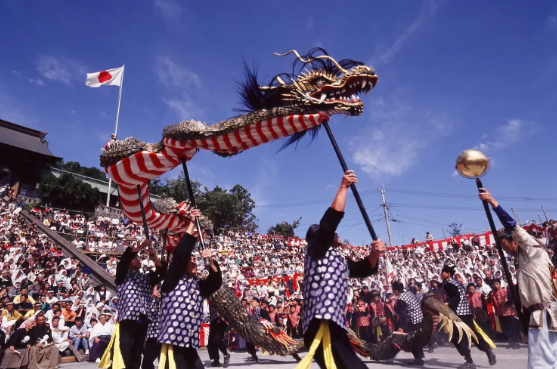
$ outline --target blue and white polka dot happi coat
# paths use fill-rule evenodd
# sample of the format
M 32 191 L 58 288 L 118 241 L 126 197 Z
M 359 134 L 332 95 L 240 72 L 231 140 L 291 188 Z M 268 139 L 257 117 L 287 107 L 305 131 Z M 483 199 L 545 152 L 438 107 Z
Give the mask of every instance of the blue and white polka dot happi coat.
M 306 332 L 310 323 L 313 318 L 329 320 L 346 330 L 346 320 L 344 314 L 347 303 L 348 280 L 349 274 L 348 265 L 345 258 L 338 252 L 334 248 L 330 247 L 324 257 L 320 259 L 314 259 L 308 254 L 308 250 L 306 247 L 306 255 L 305 272 L 303 292 L 305 298 L 301 316 L 303 330 Z
M 176 346 L 185 347 L 199 348 L 199 334 L 203 316 L 203 299 L 200 293 L 199 284 L 199 280 L 185 275 L 179 282 L 173 291 L 163 296 L 159 326 L 158 342 L 162 344 L 168 344 Z

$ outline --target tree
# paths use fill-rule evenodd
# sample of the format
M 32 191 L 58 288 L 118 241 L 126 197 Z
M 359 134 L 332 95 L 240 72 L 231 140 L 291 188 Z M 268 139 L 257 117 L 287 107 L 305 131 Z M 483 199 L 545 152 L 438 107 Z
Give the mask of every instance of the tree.
M 175 200 L 179 203 L 188 199 L 189 199 L 189 195 L 186 181 L 183 173 L 181 173 L 177 179 L 167 179 L 166 183 L 163 187 L 161 196 L 173 198 Z M 202 191 L 202 184 L 197 181 L 191 181 L 193 192 L 196 199 L 201 195 Z
M 107 180 L 107 176 L 106 176 L 105 172 L 95 167 L 82 167 L 79 162 L 71 161 L 64 163 L 63 160 L 55 164 L 55 167 L 61 169 L 77 174 L 80 174 L 89 177 L 103 180 Z
M 278 223 L 274 226 L 270 227 L 267 232 L 269 234 L 281 235 L 286 238 L 289 237 L 294 237 L 295 235 L 295 230 L 299 227 L 300 223 L 301 217 L 299 219 L 291 223 L 284 221 L 280 223 Z
M 155 195 L 162 196 L 164 197 L 168 191 L 168 184 L 164 182 L 161 178 L 154 178 L 148 182 L 148 187 L 149 193 Z
M 196 198 L 196 203 L 198 207 L 214 224 L 214 228 L 217 232 L 221 229 L 238 229 L 254 231 L 257 227 L 256 218 L 252 212 L 255 207 L 255 203 L 251 197 L 251 194 L 244 188 L 238 184 L 230 190 L 226 190 L 217 186 L 212 191 L 205 187 Z
M 452 236 L 454 237 L 462 235 L 462 225 L 460 225 L 455 222 L 454 222 L 448 225 L 448 230 L 451 235 Z
M 49 206 L 90 212 L 94 210 L 101 200 L 101 194 L 97 189 L 70 174 L 65 173 L 58 177 L 51 175 L 45 176 L 41 181 L 39 189 L 39 195 L 43 204 Z
M 211 190 L 207 187 L 203 187 L 201 183 L 193 180 L 191 183 L 197 207 L 212 221 L 216 232 L 222 229 L 228 230 L 237 229 L 255 231 L 257 227 L 256 218 L 253 212 L 255 205 L 250 193 L 243 187 L 237 183 L 230 191 L 217 186 Z M 189 199 L 187 184 L 184 175 L 180 174 L 177 179 L 167 179 L 165 185 L 160 181 L 152 180 L 150 186 L 155 191 L 162 196 L 172 198 L 179 203 Z

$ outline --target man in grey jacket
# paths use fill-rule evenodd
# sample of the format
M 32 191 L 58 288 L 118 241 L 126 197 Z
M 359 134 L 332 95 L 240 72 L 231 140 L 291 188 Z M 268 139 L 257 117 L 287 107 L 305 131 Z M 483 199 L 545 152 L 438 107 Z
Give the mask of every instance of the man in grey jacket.
M 517 224 L 514 220 L 485 189 L 481 189 L 480 199 L 488 202 L 496 213 L 504 227 L 504 232 L 500 234 L 502 247 L 508 254 L 514 257 L 517 274 L 518 291 L 523 308 L 528 310 L 531 314 L 529 323 L 528 338 L 528 369 L 537 369 L 554 368 L 557 363 L 557 308 L 556 297 L 553 289 L 551 272 L 553 265 L 547 252 L 540 242 Z

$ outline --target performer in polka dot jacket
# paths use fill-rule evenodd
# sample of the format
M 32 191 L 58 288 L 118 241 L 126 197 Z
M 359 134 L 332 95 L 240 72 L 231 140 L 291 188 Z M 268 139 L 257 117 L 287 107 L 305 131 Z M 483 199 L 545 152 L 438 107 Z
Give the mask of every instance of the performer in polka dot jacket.
M 334 365 L 339 369 L 366 369 L 367 367 L 356 354 L 351 346 L 347 335 L 344 314 L 347 303 L 348 278 L 363 278 L 377 273 L 379 257 L 386 251 L 385 244 L 380 240 L 372 242 L 369 256 L 361 261 L 354 262 L 343 257 L 338 250 L 342 245 L 336 230 L 344 215 L 347 191 L 352 184 L 357 183 L 357 178 L 353 171 L 348 170 L 344 175 L 336 196 L 331 206 L 325 213 L 319 224 L 313 225 L 309 228 L 306 238 L 308 245 L 306 249 L 304 284 L 303 290 L 304 300 L 301 317 L 305 344 L 309 351 L 308 355 L 299 363 L 297 368 L 309 368 L 313 357 L 321 369 L 330 368 Z
M 455 273 L 455 265 L 449 264 L 445 264 L 441 272 L 441 276 L 444 282 L 443 286 L 446 294 L 446 303 L 456 314 L 464 322 L 475 332 L 478 342 L 473 342 L 479 350 L 485 353 L 491 366 L 496 364 L 496 357 L 491 348 L 495 346 L 489 338 L 474 321 L 472 310 L 466 297 L 466 293 L 463 285 L 458 282 L 454 277 Z M 465 363 L 459 366 L 458 369 L 476 369 L 476 366 L 472 358 L 468 338 L 465 334 L 459 343 L 458 334 L 454 334 L 451 341 L 461 356 L 465 357 Z
M 199 334 L 203 317 L 203 301 L 220 288 L 222 284 L 222 274 L 217 262 L 211 259 L 211 250 L 207 249 L 202 251 L 200 256 L 204 259 L 208 257 L 211 261 L 207 278 L 201 280 L 197 278 L 197 262 L 192 252 L 196 243 L 196 237 L 192 236 L 194 232 L 194 222 L 191 222 L 183 237 L 174 251 L 172 261 L 163 282 L 161 290 L 162 296 L 161 316 L 159 322 L 159 329 L 158 342 L 162 344 L 159 365 L 159 369 L 174 368 L 202 369 L 203 365 L 198 355 L 199 341 Z M 193 209 L 190 215 L 192 219 L 201 216 L 201 211 Z
M 151 296 L 152 288 L 161 281 L 164 275 L 165 268 L 158 258 L 150 240 L 145 240 L 141 245 L 135 248 L 130 247 L 126 249 L 117 266 L 116 279 L 118 298 L 118 322 L 114 330 L 112 338 L 99 365 L 99 368 L 125 369 L 139 369 L 149 320 L 148 315 L 148 310 L 151 304 Z M 137 254 L 146 248 L 155 265 L 156 270 L 147 274 L 140 273 L 141 262 Z

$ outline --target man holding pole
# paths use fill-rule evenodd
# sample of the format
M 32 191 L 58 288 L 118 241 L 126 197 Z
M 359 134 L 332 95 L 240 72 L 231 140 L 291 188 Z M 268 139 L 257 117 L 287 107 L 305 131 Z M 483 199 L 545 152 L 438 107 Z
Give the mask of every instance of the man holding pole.
M 115 328 L 110 342 L 100 363 L 98 368 L 127 369 L 139 369 L 141 364 L 141 355 L 149 321 L 148 312 L 151 302 L 152 288 L 161 281 L 164 274 L 164 267 L 158 258 L 150 240 L 146 240 L 137 248 L 128 247 L 122 256 L 117 267 L 116 282 L 119 300 L 118 305 L 118 323 Z M 148 274 L 140 273 L 141 265 L 138 255 L 143 248 L 148 248 L 148 252 L 154 259 L 156 270 Z
M 303 290 L 304 304 L 301 317 L 305 344 L 309 351 L 308 355 L 298 364 L 297 369 L 305 369 L 310 367 L 313 357 L 322 369 L 335 367 L 339 369 L 366 369 L 367 367 L 356 354 L 351 346 L 347 335 L 344 314 L 347 302 L 348 278 L 363 278 L 377 273 L 379 257 L 386 251 L 385 244 L 380 240 L 372 242 L 369 256 L 361 261 L 355 262 L 348 260 L 337 251 L 342 244 L 336 230 L 343 217 L 346 203 L 346 196 L 349 187 L 358 181 L 353 171 L 349 170 L 344 173 L 340 187 L 331 206 L 325 213 L 319 224 L 312 225 L 308 230 L 306 238 L 308 244 L 305 257 L 305 281 Z
M 203 365 L 200 360 L 197 350 L 199 346 L 199 334 L 203 317 L 203 301 L 220 288 L 222 284 L 222 273 L 217 262 L 211 259 L 211 249 L 201 250 L 201 257 L 209 261 L 208 276 L 201 280 L 197 278 L 197 261 L 192 254 L 197 238 L 193 235 L 196 222 L 192 221 L 173 253 L 173 258 L 165 277 L 161 290 L 162 296 L 161 314 L 159 324 L 158 342 L 162 345 L 159 363 L 159 369 L 174 368 L 202 369 Z M 192 208 L 190 215 L 192 220 L 201 216 L 201 211 Z
M 553 265 L 547 253 L 542 245 L 522 228 L 515 221 L 499 204 L 488 191 L 482 188 L 479 196 L 481 200 L 486 201 L 491 205 L 504 227 L 500 232 L 501 245 L 506 252 L 514 257 L 517 274 L 518 292 L 523 308 L 531 314 L 529 321 L 528 338 L 528 369 L 537 369 L 554 368 L 557 363 L 557 306 L 554 286 L 551 273 L 553 269 Z

